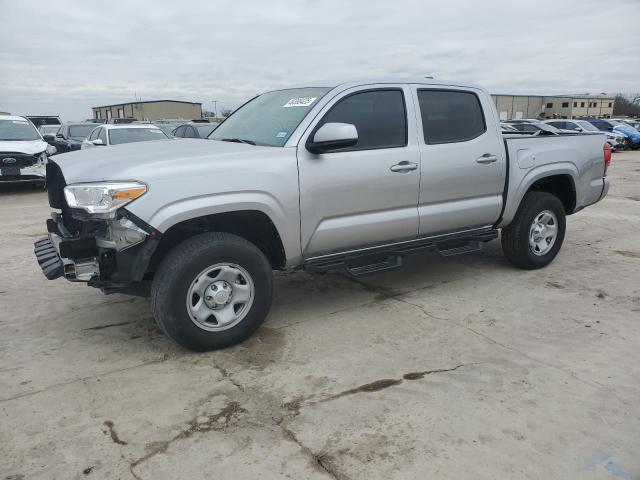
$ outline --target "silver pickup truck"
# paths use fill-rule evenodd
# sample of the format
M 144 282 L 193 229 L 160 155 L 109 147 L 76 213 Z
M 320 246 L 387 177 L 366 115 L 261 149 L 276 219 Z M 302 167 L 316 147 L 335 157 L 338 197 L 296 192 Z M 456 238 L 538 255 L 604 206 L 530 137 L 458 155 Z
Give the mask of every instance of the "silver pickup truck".
M 608 192 L 607 168 L 612 156 L 604 135 L 503 135 L 490 94 L 476 86 L 419 79 L 412 81 L 366 81 L 283 89 L 258 95 L 236 111 L 211 133 L 208 140 L 194 139 L 140 143 L 70 153 L 55 157 L 47 166 L 50 205 L 55 209 L 47 223 L 49 235 L 35 243 L 35 253 L 47 279 L 63 277 L 111 292 L 150 294 L 154 317 L 167 336 L 189 349 L 204 350 L 226 347 L 248 338 L 266 318 L 271 304 L 273 270 L 298 269 L 320 270 L 343 269 L 355 276 L 399 266 L 404 256 L 415 249 L 432 248 L 447 256 L 473 251 L 500 235 L 504 254 L 517 267 L 531 269 L 544 267 L 557 255 L 565 235 L 565 217 L 601 200 Z

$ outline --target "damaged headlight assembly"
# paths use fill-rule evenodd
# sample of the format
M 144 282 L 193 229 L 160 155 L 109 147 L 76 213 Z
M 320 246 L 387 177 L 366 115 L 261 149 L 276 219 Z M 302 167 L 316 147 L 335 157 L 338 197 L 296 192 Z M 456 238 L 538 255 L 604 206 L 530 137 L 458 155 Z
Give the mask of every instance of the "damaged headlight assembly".
M 83 210 L 96 218 L 107 219 L 111 219 L 115 218 L 117 210 L 122 207 L 145 194 L 147 191 L 147 187 L 144 183 L 134 181 L 118 182 L 108 182 L 84 183 L 68 185 L 64 189 L 65 198 L 69 207 Z

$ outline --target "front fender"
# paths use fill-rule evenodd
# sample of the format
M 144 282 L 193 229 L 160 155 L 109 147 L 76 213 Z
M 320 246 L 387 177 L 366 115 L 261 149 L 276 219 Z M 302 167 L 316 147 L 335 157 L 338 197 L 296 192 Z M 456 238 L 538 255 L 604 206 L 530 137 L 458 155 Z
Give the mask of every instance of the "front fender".
M 273 223 L 281 239 L 288 263 L 294 262 L 301 257 L 301 253 L 299 237 L 299 209 L 285 206 L 274 196 L 263 191 L 245 191 L 236 193 L 228 192 L 188 197 L 180 199 L 162 206 L 153 212 L 145 221 L 162 233 L 166 232 L 172 226 L 184 221 L 204 216 L 237 211 L 258 211 L 265 214 Z M 140 214 L 141 218 L 146 217 L 144 208 L 137 202 L 133 202 L 126 208 L 135 215 Z

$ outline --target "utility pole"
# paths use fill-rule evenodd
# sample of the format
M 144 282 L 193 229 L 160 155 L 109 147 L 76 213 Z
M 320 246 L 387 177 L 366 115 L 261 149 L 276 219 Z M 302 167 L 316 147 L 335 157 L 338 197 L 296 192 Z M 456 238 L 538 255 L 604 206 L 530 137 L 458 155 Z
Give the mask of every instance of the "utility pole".
M 218 100 L 212 100 L 212 101 L 214 105 L 214 115 L 217 119 L 217 104 Z

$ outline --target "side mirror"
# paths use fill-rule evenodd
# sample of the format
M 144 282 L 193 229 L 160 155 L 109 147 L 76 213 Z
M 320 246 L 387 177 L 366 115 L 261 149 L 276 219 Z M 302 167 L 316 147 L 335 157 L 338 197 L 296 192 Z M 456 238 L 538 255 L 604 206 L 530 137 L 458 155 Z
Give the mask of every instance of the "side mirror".
M 105 145 L 103 141 L 103 140 L 98 138 L 90 142 L 94 145 L 97 146 L 103 146 Z
M 45 134 L 44 136 L 43 134 L 43 139 L 48 143 L 54 142 L 55 140 L 55 136 L 52 134 Z
M 319 154 L 338 149 L 350 147 L 356 145 L 358 141 L 358 133 L 355 125 L 344 123 L 326 123 L 319 129 L 315 133 L 311 141 L 311 137 L 307 142 L 306 147 L 308 151 L 315 154 Z

